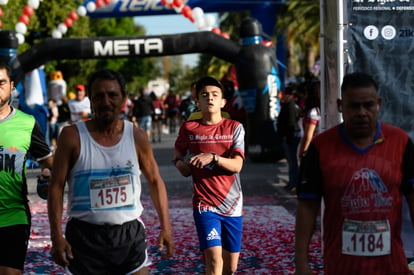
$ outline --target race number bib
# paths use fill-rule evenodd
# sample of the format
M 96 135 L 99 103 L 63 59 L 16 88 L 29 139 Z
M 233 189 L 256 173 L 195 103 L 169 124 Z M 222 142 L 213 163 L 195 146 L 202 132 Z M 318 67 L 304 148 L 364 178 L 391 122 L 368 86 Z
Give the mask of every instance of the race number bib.
M 376 221 L 357 221 L 345 219 L 343 227 L 342 238 L 342 252 L 343 254 L 359 256 L 374 256 L 387 255 L 391 253 L 390 232 L 390 228 L 388 220 Z
M 93 179 L 90 180 L 90 186 L 91 208 L 94 209 L 101 209 L 114 208 L 121 207 L 133 204 L 134 197 L 134 193 L 132 185 L 132 180 L 130 175 L 122 175 L 118 176 L 105 178 Z

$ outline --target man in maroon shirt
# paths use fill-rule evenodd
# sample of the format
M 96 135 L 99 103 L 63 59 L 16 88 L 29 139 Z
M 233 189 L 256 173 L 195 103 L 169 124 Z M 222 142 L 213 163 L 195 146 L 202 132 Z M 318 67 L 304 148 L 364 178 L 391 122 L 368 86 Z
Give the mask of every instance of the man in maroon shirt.
M 407 199 L 413 221 L 414 214 L 414 147 L 408 135 L 398 128 L 379 121 L 378 116 L 382 100 L 377 93 L 378 87 L 372 77 L 364 73 L 352 73 L 344 77 L 341 91 L 342 99 L 338 101 L 338 107 L 344 117 L 342 123 L 315 137 L 302 161 L 300 180 L 298 187 L 298 203 L 296 221 L 296 252 L 295 256 L 296 274 L 312 274 L 308 261 L 307 253 L 322 197 L 324 201 L 323 226 L 324 274 L 410 274 L 401 241 L 401 212 L 403 193 Z

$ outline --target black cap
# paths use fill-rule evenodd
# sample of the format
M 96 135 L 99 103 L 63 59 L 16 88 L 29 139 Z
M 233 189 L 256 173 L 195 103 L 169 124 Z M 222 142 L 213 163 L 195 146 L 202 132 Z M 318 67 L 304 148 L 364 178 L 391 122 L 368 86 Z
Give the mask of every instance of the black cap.
M 261 36 L 263 32 L 262 29 L 262 27 L 259 21 L 253 18 L 249 17 L 242 20 L 240 28 L 240 35 L 242 38 L 247 37 L 257 36 Z
M 270 36 L 263 32 L 262 25 L 257 19 L 250 17 L 246 17 L 248 18 L 243 19 L 240 26 L 240 37 L 243 38 L 258 36 L 262 36 L 264 38 L 268 40 L 272 40 Z
M 196 91 L 197 95 L 205 86 L 215 86 L 219 88 L 223 91 L 223 87 L 221 83 L 217 80 L 214 78 L 210 76 L 205 76 L 197 81 L 196 84 Z

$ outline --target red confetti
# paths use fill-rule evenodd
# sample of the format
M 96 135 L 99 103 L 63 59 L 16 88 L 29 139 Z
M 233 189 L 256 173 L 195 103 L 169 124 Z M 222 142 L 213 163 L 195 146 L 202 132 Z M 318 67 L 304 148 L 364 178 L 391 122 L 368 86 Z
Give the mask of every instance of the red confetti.
M 245 197 L 243 224 L 243 240 L 237 274 L 270 274 L 281 275 L 294 273 L 294 229 L 295 217 L 282 206 L 277 206 L 273 196 L 267 197 Z M 172 222 L 175 246 L 175 255 L 172 259 L 162 260 L 157 248 L 157 239 L 159 231 L 159 224 L 157 214 L 149 198 L 143 198 L 144 212 L 142 218 L 146 226 L 148 242 L 148 251 L 153 263 L 150 269 L 150 274 L 202 274 L 205 270 L 198 244 L 198 240 L 192 214 L 191 199 L 169 198 L 171 224 Z M 31 237 L 27 254 L 24 274 L 64 274 L 63 269 L 52 261 L 50 255 L 51 244 L 46 202 L 40 199 L 31 204 L 32 218 L 32 224 Z M 316 274 L 322 274 L 322 266 L 320 236 L 318 231 L 313 237 L 310 248 L 309 259 Z M 63 220 L 64 225 L 67 220 L 66 215 Z

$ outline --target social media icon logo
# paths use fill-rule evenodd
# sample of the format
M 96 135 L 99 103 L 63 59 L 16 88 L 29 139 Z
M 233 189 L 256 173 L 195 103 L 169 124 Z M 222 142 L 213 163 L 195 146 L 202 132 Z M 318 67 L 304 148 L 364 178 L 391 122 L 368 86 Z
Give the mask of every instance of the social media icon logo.
M 396 35 L 396 29 L 391 25 L 387 25 L 383 27 L 381 31 L 381 34 L 384 39 L 389 40 L 393 39 Z
M 370 26 L 365 27 L 363 32 L 366 39 L 373 40 L 377 38 L 379 34 L 379 31 L 377 27 L 373 25 L 368 25 Z

